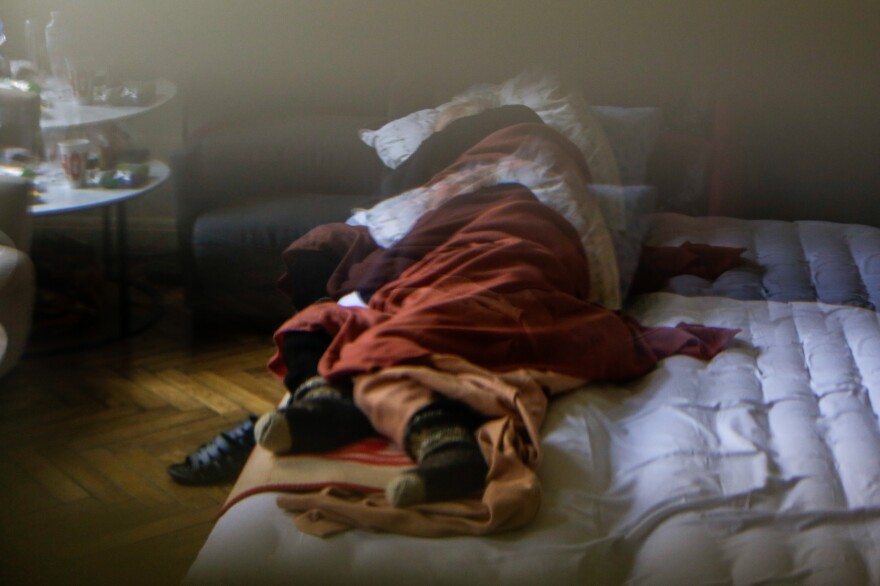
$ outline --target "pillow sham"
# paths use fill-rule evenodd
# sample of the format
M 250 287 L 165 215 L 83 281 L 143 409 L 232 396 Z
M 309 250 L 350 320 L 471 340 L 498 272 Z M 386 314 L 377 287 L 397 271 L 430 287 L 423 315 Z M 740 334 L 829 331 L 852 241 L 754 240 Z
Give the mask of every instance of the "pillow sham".
M 418 147 L 422 142 L 434 133 L 439 112 L 435 109 L 423 109 L 387 123 L 377 130 L 362 129 L 358 132 L 362 141 L 376 150 L 379 157 L 387 167 L 394 169 L 409 157 Z
M 642 246 L 650 227 L 656 203 L 657 192 L 655 186 L 643 185 L 630 185 L 626 186 L 591 184 L 587 187 L 595 198 L 611 235 L 619 276 L 621 298 L 625 298 L 631 287 L 640 258 Z
M 546 148 L 546 143 L 539 141 L 533 144 L 525 140 L 514 156 L 467 167 L 446 175 L 440 179 L 386 199 L 369 209 L 356 209 L 346 222 L 350 225 L 367 227 L 374 241 L 384 248 L 389 248 L 405 236 L 425 213 L 438 208 L 452 198 L 475 192 L 482 188 L 507 183 L 519 184 L 527 188 L 543 204 L 554 210 L 567 220 L 578 233 L 589 264 L 591 277 L 590 300 L 611 309 L 619 309 L 621 305 L 620 277 L 612 232 L 606 225 L 598 199 L 583 181 L 583 175 L 570 166 L 557 166 L 550 160 L 542 160 L 536 151 Z
M 377 130 L 362 130 L 360 134 L 362 141 L 375 148 L 386 166 L 395 168 L 413 153 L 424 139 L 453 120 L 499 106 L 519 104 L 527 106 L 536 112 L 543 122 L 571 140 L 583 153 L 594 181 L 603 184 L 618 184 L 620 180 L 614 153 L 602 126 L 588 103 L 578 93 L 566 91 L 555 77 L 526 72 L 500 84 L 475 86 L 434 109 L 422 110 L 391 122 Z

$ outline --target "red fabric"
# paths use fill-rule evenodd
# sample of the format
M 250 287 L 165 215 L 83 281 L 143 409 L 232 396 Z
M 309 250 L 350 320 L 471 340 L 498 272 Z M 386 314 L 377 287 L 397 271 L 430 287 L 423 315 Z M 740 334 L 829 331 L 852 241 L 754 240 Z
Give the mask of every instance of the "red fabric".
M 490 468 L 482 498 L 399 509 L 389 506 L 381 492 L 356 495 L 327 492 L 280 495 L 278 505 L 301 514 L 296 517 L 299 528 L 321 536 L 347 525 L 417 535 L 482 534 L 522 526 L 533 518 L 540 505 L 540 485 L 535 470 L 540 458 L 540 429 L 550 396 L 577 388 L 584 380 L 627 380 L 651 370 L 659 359 L 677 352 L 707 359 L 725 347 L 736 331 L 681 324 L 675 328 L 646 328 L 627 317 L 589 301 L 592 292 L 587 255 L 576 231 L 565 219 L 541 203 L 522 185 L 504 184 L 453 197 L 432 212 L 426 213 L 406 236 L 388 251 L 375 248 L 363 231 L 340 225 L 315 231 L 288 249 L 286 261 L 296 270 L 298 249 L 340 261 L 328 270 L 331 290 L 338 294 L 356 289 L 370 295 L 367 308 L 346 308 L 330 302 L 311 305 L 287 321 L 274 335 L 280 353 L 286 332 L 324 330 L 334 337 L 318 369 L 327 378 L 354 376 L 354 401 L 378 431 L 401 446 L 411 415 L 439 396 L 461 401 L 487 418 L 475 435 Z M 493 161 L 514 150 L 533 132 L 549 139 L 540 152 L 563 165 L 568 161 L 586 168 L 578 152 L 571 144 L 554 144 L 548 127 L 520 125 L 492 136 L 498 140 L 472 148 L 441 176 L 477 161 Z M 279 353 L 270 362 L 271 371 L 283 379 L 287 371 Z
M 644 328 L 625 316 L 586 301 L 589 276 L 585 255 L 574 230 L 563 218 L 537 201 L 523 186 L 506 184 L 454 199 L 421 219 L 409 235 L 395 247 L 374 260 L 372 275 L 390 274 L 395 277 L 377 289 L 366 309 L 341 307 L 333 303 L 318 304 L 305 309 L 286 322 L 275 335 L 279 346 L 286 331 L 323 329 L 335 337 L 318 368 L 325 377 L 351 376 L 401 364 L 428 364 L 432 354 L 453 354 L 490 370 L 501 371 L 524 368 L 557 372 L 586 380 L 620 380 L 639 376 L 652 368 L 660 357 L 679 352 L 703 358 L 716 354 L 736 332 L 706 328 Z M 277 354 L 270 363 L 270 370 L 283 378 L 285 371 L 283 360 Z M 401 258 L 407 266 L 399 272 Z
M 355 227 L 339 223 L 317 226 L 298 239 L 281 254 L 286 270 L 278 280 L 278 288 L 296 302 L 301 296 L 302 280 L 311 276 L 302 274 L 310 269 L 317 275 L 323 275 L 328 279 L 326 285 L 318 284 L 331 297 L 338 297 L 353 290 L 346 285 L 350 278 L 358 275 L 357 266 L 374 252 L 380 250 L 365 227 Z M 315 270 L 315 263 L 323 264 Z M 309 284 L 307 288 L 311 288 L 316 284 Z
M 737 264 L 745 249 L 741 248 L 717 246 L 697 243 L 686 242 L 678 247 L 665 247 L 643 246 L 639 265 L 633 281 L 630 293 L 635 294 L 651 292 L 659 290 L 665 281 L 676 275 L 693 275 L 709 280 L 713 280 Z

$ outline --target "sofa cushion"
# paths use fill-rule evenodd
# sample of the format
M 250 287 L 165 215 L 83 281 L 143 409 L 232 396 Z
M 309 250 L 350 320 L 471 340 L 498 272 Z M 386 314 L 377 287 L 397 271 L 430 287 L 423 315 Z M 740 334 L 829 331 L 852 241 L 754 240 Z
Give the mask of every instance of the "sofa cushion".
M 367 203 L 367 196 L 299 193 L 267 195 L 207 211 L 198 217 L 193 228 L 192 251 L 197 262 L 193 279 L 198 285 L 191 293 L 189 302 L 194 312 L 205 317 L 211 315 L 237 315 L 266 324 L 278 324 L 292 313 L 293 308 L 289 300 L 277 290 L 276 282 L 284 269 L 280 255 L 289 244 L 317 225 L 345 221 L 353 207 Z

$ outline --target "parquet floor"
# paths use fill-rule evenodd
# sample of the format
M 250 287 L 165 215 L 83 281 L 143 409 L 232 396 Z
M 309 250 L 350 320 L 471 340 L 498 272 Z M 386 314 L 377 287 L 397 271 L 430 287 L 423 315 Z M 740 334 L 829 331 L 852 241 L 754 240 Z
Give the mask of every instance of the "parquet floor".
M 193 488 L 174 485 L 164 468 L 252 412 L 259 413 L 272 408 L 280 397 L 280 386 L 266 374 L 264 365 L 272 350 L 270 332 L 193 331 L 179 289 L 165 288 L 165 316 L 155 326 L 127 340 L 91 350 L 40 358 L 26 358 L 12 373 L 0 381 L 0 584 L 162 585 L 179 583 L 207 536 L 230 487 Z

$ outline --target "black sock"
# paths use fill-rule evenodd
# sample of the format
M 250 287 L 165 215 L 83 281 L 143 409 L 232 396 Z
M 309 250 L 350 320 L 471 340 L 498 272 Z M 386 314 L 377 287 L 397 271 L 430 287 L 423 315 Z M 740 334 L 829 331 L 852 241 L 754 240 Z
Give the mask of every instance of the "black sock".
M 481 421 L 478 415 L 460 403 L 448 401 L 438 401 L 416 413 L 410 422 L 405 435 L 405 450 L 417 463 L 416 467 L 391 481 L 386 490 L 386 496 L 391 503 L 398 506 L 466 497 L 484 487 L 488 468 L 473 434 Z
M 354 405 L 351 383 L 347 381 L 328 382 L 322 378 L 316 376 L 305 381 L 292 395 L 292 401 L 288 404 L 285 413 L 293 438 L 293 453 L 323 452 L 336 449 L 353 442 L 375 434 L 371 424 L 362 411 Z
M 316 375 L 302 383 L 292 394 L 289 403 L 284 407 L 261 417 L 255 428 L 255 435 L 260 445 L 276 453 L 320 453 L 340 448 L 352 442 L 376 434 L 366 416 L 353 404 L 351 384 L 345 381 L 329 382 Z

